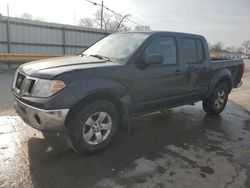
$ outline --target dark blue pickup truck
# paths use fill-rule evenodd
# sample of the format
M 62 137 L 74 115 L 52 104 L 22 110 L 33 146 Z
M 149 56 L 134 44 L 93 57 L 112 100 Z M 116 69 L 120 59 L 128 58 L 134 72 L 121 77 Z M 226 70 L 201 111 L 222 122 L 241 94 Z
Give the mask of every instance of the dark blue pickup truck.
M 219 114 L 225 107 L 228 99 L 228 95 L 232 89 L 240 86 L 244 70 L 244 64 L 242 60 L 211 60 L 208 46 L 204 37 L 199 35 L 171 32 L 125 32 L 112 34 L 97 42 L 77 56 L 55 58 L 31 62 L 21 65 L 16 72 L 12 89 L 15 96 L 15 109 L 25 122 L 31 126 L 42 131 L 49 130 L 63 130 L 69 139 L 72 148 L 78 152 L 94 152 L 104 149 L 112 140 L 119 129 L 128 129 L 128 121 L 130 117 L 140 113 L 145 113 L 202 101 L 204 112 L 211 114 Z

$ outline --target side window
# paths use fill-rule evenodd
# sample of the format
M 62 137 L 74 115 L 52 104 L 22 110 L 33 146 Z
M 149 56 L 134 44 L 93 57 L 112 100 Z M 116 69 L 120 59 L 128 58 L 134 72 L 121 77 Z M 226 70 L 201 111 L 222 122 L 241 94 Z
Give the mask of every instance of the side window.
M 183 43 L 183 49 L 184 57 L 186 61 L 188 64 L 197 63 L 201 63 L 204 58 L 204 53 L 202 44 L 201 40 L 197 39 L 189 38 L 184 38 Z
M 156 39 L 152 41 L 146 49 L 145 52 L 148 55 L 159 54 L 163 55 L 164 59 L 164 64 L 177 64 L 177 56 L 175 39 L 171 37 L 163 37 Z

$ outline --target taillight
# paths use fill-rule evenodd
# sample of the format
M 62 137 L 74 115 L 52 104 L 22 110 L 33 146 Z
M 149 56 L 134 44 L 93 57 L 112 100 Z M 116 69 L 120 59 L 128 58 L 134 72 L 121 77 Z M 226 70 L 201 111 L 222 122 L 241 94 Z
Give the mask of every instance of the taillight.
M 243 75 L 245 71 L 245 66 L 244 61 L 241 65 L 240 63 L 240 67 L 242 74 Z

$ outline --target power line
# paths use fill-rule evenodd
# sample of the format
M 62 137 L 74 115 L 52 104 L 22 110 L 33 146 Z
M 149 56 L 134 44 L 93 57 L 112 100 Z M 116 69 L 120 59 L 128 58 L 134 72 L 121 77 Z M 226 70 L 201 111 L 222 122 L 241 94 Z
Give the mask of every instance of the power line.
M 108 10 L 114 14 L 115 14 L 121 17 L 124 17 L 124 15 L 122 15 L 111 9 L 102 4 L 98 3 L 95 2 L 90 0 L 85 0 L 88 2 L 92 3 L 93 5 L 97 5 L 102 7 L 102 6 L 107 10 Z M 130 19 L 126 17 L 125 19 L 132 23 L 140 26 L 145 26 L 143 25 L 138 23 L 134 21 L 133 21 Z

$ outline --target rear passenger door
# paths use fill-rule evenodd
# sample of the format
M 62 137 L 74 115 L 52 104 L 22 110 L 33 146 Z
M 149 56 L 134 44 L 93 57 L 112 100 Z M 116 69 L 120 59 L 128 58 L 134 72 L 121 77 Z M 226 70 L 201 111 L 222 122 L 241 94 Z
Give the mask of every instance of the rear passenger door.
M 209 76 L 208 61 L 208 57 L 206 57 L 205 47 L 204 44 L 204 40 L 201 38 L 183 37 L 183 42 L 182 40 L 183 46 L 183 65 L 185 73 L 186 79 L 186 83 L 188 87 L 188 91 L 191 95 L 192 96 L 198 96 L 202 97 L 206 91 L 209 84 Z

